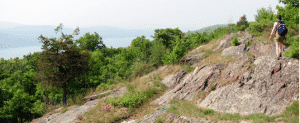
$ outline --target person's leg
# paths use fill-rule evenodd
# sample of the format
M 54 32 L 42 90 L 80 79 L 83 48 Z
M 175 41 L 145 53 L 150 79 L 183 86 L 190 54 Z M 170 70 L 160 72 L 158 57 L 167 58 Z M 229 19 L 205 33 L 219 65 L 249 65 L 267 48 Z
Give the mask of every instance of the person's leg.
M 285 36 L 281 36 L 278 38 L 279 48 L 279 56 L 282 57 L 283 53 L 282 55 L 283 51 L 283 44 L 286 39 Z
M 279 41 L 280 37 L 279 34 L 276 34 L 276 36 L 274 40 L 276 45 L 276 55 L 275 59 L 278 59 L 280 56 L 280 42 L 279 44 L 280 39 Z
M 279 45 L 279 50 L 278 57 L 282 57 L 281 53 L 282 55 L 282 45 L 279 41 L 278 43 L 279 44 L 278 47 Z
M 275 41 L 276 49 L 276 58 L 280 57 L 279 56 L 279 45 L 278 47 L 279 43 L 278 41 Z

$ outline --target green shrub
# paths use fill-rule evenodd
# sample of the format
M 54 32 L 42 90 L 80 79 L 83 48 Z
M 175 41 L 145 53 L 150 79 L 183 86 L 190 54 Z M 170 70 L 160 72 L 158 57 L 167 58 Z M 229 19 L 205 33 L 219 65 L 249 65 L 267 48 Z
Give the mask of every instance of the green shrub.
M 218 84 L 213 84 L 211 85 L 211 89 L 213 92 L 216 88 L 216 85 Z
M 160 117 L 156 118 L 155 123 L 163 123 L 163 119 L 159 116 Z
M 107 84 L 103 83 L 101 83 L 98 87 L 97 85 L 96 91 L 103 91 L 112 89 L 116 88 L 117 85 L 108 83 Z
M 165 84 L 162 83 L 157 81 L 155 81 L 153 82 L 154 86 L 159 87 L 163 89 L 165 88 Z
M 290 42 L 289 40 L 290 44 L 289 49 L 290 47 L 290 49 L 284 53 L 285 58 L 286 57 L 295 58 L 299 59 L 299 36 L 292 38 Z
M 263 34 L 261 32 L 263 31 L 263 27 L 261 27 L 261 25 L 259 23 L 255 22 L 251 22 L 248 28 L 247 27 L 247 31 L 251 34 L 255 36 L 259 36 Z
M 195 68 L 185 64 L 184 63 L 183 68 L 186 72 L 190 72 L 194 70 Z
M 238 44 L 238 40 L 236 35 L 235 35 L 232 41 L 231 45 L 233 46 L 237 46 Z
M 172 51 L 167 50 L 167 55 L 162 58 L 163 63 L 166 65 L 172 63 L 178 62 L 181 57 L 185 55 L 183 54 L 185 54 L 187 50 L 186 43 L 178 37 L 176 37 L 175 40 L 175 44 L 174 44 L 175 46 Z
M 134 92 L 134 87 L 135 89 L 136 85 L 130 84 L 128 85 L 126 86 L 128 87 L 126 87 L 129 92 Z
M 240 31 L 244 31 L 249 25 L 249 24 L 246 18 L 246 15 L 243 15 L 240 19 L 238 23 L 237 21 L 237 30 Z
M 257 10 L 257 15 L 255 15 L 255 20 L 256 22 L 260 22 L 262 20 L 271 20 L 276 21 L 276 15 L 274 15 L 274 14 L 271 7 L 268 7 L 268 9 L 265 9 L 263 6 L 261 9 Z
M 144 104 L 146 100 L 146 99 L 151 97 L 158 92 L 158 89 L 150 87 L 149 88 L 134 92 L 128 93 L 126 94 L 122 97 L 109 98 L 108 101 L 110 103 L 115 106 L 129 107 L 134 108 L 138 107 Z
M 249 41 L 245 43 L 246 48 L 247 47 L 250 47 L 253 43 L 253 42 L 249 40 Z
M 203 113 L 206 115 L 209 115 L 214 113 L 214 110 L 210 109 L 206 109 L 206 111 L 205 109 Z
M 45 109 L 45 103 L 44 103 L 40 100 L 38 100 L 33 104 L 34 106 L 33 110 L 38 114 L 42 115 L 44 113 Z
M 207 50 L 203 49 L 202 48 L 200 52 L 204 52 L 208 55 L 212 53 L 213 52 L 212 49 Z
M 64 113 L 69 110 L 66 108 L 64 108 L 61 112 L 62 115 Z
M 155 69 L 153 68 L 155 67 L 149 67 L 152 66 L 144 61 L 135 61 L 131 67 L 132 72 L 131 76 L 134 77 L 140 76 L 150 72 Z

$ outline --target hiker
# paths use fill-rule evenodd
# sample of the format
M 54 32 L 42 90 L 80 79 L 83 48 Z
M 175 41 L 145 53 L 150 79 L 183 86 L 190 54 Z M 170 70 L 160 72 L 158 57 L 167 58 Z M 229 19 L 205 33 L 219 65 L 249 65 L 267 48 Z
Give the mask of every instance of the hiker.
M 288 31 L 287 27 L 286 29 L 286 24 L 282 21 L 281 20 L 281 15 L 277 15 L 277 20 L 274 24 L 271 34 L 270 38 L 268 39 L 272 40 L 274 36 L 272 35 L 274 34 L 276 36 L 274 42 L 275 40 L 276 48 L 276 55 L 275 59 L 277 59 L 278 60 L 282 52 L 282 45 L 283 43 L 286 39 L 286 35 Z

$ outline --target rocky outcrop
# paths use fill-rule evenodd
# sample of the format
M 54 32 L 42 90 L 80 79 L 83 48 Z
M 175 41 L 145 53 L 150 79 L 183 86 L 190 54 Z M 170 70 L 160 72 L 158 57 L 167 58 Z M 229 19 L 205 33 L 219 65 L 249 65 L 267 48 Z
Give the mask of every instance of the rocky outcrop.
M 193 65 L 195 60 L 199 59 L 200 58 L 205 56 L 205 53 L 199 53 L 201 54 L 196 54 L 183 57 L 183 58 L 180 60 L 182 65 L 183 64 Z
M 177 79 L 174 77 L 180 78 L 182 78 L 174 88 L 170 90 L 153 102 L 153 104 L 159 104 L 159 105 L 168 103 L 171 99 L 185 100 L 192 101 L 195 95 L 197 95 L 200 91 L 209 92 L 211 83 L 218 79 L 223 68 L 223 64 L 214 64 L 210 65 L 205 65 L 199 68 L 198 67 L 194 70 L 195 71 L 184 76 L 184 74 L 178 74 L 183 76 L 180 77 L 176 76 L 172 76 L 175 78 L 168 79 L 171 80 L 168 82 L 172 83 L 172 80 L 176 80 Z
M 229 62 L 225 64 L 220 63 L 201 66 L 196 68 L 194 72 L 187 74 L 182 74 L 170 75 L 162 81 L 171 89 L 152 103 L 161 105 L 166 104 L 172 99 L 192 101 L 195 95 L 196 95 L 200 92 L 206 93 L 211 92 L 201 103 L 197 104 L 199 107 L 212 109 L 218 112 L 227 113 L 237 113 L 241 115 L 247 115 L 255 113 L 261 113 L 266 115 L 273 116 L 282 113 L 290 103 L 295 100 L 299 100 L 299 74 L 299 60 L 291 58 L 283 57 L 278 60 L 274 59 L 276 55 L 275 48 L 276 48 L 275 43 L 262 42 L 258 42 L 246 48 L 245 43 L 254 36 L 247 36 L 240 38 L 240 46 L 232 46 L 228 47 L 234 34 L 231 34 L 229 37 L 224 39 L 216 49 L 220 49 L 224 48 L 221 55 L 224 56 L 232 55 L 236 56 L 237 60 Z M 219 80 L 226 79 L 228 78 L 233 78 L 231 82 L 226 82 L 225 86 L 220 86 Z M 217 90 L 210 92 L 210 87 L 213 82 L 217 84 Z M 283 45 L 283 50 L 284 52 L 288 49 Z M 179 81 L 178 78 L 182 78 Z
M 218 47 L 212 50 L 214 51 L 218 51 L 223 49 L 229 46 L 230 46 L 231 43 L 233 38 L 236 34 L 235 33 L 231 33 L 229 36 L 222 40 L 221 41 Z
M 168 114 L 167 116 L 167 120 L 166 118 L 165 123 L 230 123 L 228 122 L 222 121 L 218 122 L 216 121 L 200 120 L 191 119 L 191 118 L 184 116 L 180 116 L 176 117 L 172 114 Z
M 276 57 L 276 46 L 274 42 L 270 43 L 272 42 L 258 42 L 254 44 L 253 44 L 245 50 L 248 52 L 252 54 L 257 58 L 261 56 L 270 56 L 274 58 Z M 282 45 L 283 50 L 282 54 L 288 50 L 288 48 L 286 46 Z M 282 56 L 283 58 L 285 57 L 283 56 Z
M 126 91 L 126 87 L 122 87 L 122 88 L 113 91 L 109 91 L 102 93 L 90 96 L 85 98 L 88 102 L 81 106 L 74 107 L 62 114 L 59 112 L 47 115 L 40 118 L 34 120 L 32 123 L 59 123 L 57 122 L 64 123 L 76 123 L 81 121 L 77 118 L 77 117 L 84 114 L 97 105 L 99 101 L 105 99 L 106 97 L 100 99 L 98 99 L 96 98 L 102 95 L 108 95 L 107 97 L 122 96 L 124 95 Z
M 162 79 L 162 83 L 164 83 L 168 88 L 172 88 L 179 83 L 182 78 L 186 73 L 183 69 L 182 71 L 181 71 L 174 75 L 170 75 L 165 77 L 163 81 Z
M 299 90 L 299 61 L 294 59 L 282 60 L 275 60 L 268 56 L 263 56 L 254 61 L 254 63 L 257 66 L 253 73 L 248 72 L 241 76 L 238 82 L 234 83 L 225 87 L 219 88 L 208 95 L 199 105 L 200 107 L 213 109 L 218 112 L 229 113 L 238 113 L 241 115 L 247 115 L 255 113 L 260 113 L 272 116 L 282 113 L 291 101 L 299 99 L 299 95 L 296 90 Z
M 150 114 L 145 116 L 144 117 L 139 123 L 155 123 L 156 118 L 160 116 L 162 116 L 162 114 L 164 114 L 168 108 L 170 108 L 171 105 L 169 104 L 165 105 L 164 107 L 158 108 L 157 109 L 157 110 Z

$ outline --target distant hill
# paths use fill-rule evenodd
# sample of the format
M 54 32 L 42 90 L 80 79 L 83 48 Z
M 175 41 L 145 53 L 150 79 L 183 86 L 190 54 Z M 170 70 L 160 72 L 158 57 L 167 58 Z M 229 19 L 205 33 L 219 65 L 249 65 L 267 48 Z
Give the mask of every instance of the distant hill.
M 228 27 L 228 25 L 226 24 L 218 24 L 216 25 L 205 27 L 201 29 L 193 31 L 186 32 L 185 34 L 190 34 L 198 32 L 201 34 L 206 30 L 207 30 L 207 34 L 211 33 L 212 32 L 218 28 L 221 28 L 219 27 L 224 28 Z
M 6 29 L 20 26 L 27 26 L 25 24 L 21 24 L 12 22 L 0 21 L 0 29 Z
M 65 27 L 56 34 L 54 30 L 57 27 L 53 26 L 33 25 L 25 25 L 14 23 L 8 22 L 4 22 L 0 21 L 0 40 L 1 44 L 3 44 L 11 46 L 10 48 L 14 48 L 30 46 L 35 46 L 42 45 L 42 43 L 39 43 L 38 37 L 42 34 L 45 37 L 52 38 L 57 37 L 55 38 L 60 38 L 61 36 L 61 31 L 65 34 L 72 34 L 75 29 L 69 28 L 65 28 Z M 103 38 L 104 43 L 110 45 L 116 43 L 120 46 L 124 46 L 128 45 L 125 40 L 126 39 L 133 39 L 139 36 L 145 35 L 143 36 L 148 37 L 149 37 L 154 34 L 154 29 L 124 29 L 116 27 L 106 26 L 93 26 L 95 27 L 83 28 L 79 28 L 80 30 L 79 35 L 74 35 L 75 40 L 82 36 L 84 36 L 84 34 L 88 32 L 93 35 L 95 31 L 96 32 Z M 0 48 L 0 50 L 7 49 L 5 48 Z M 118 41 L 116 42 L 111 42 L 113 41 Z

